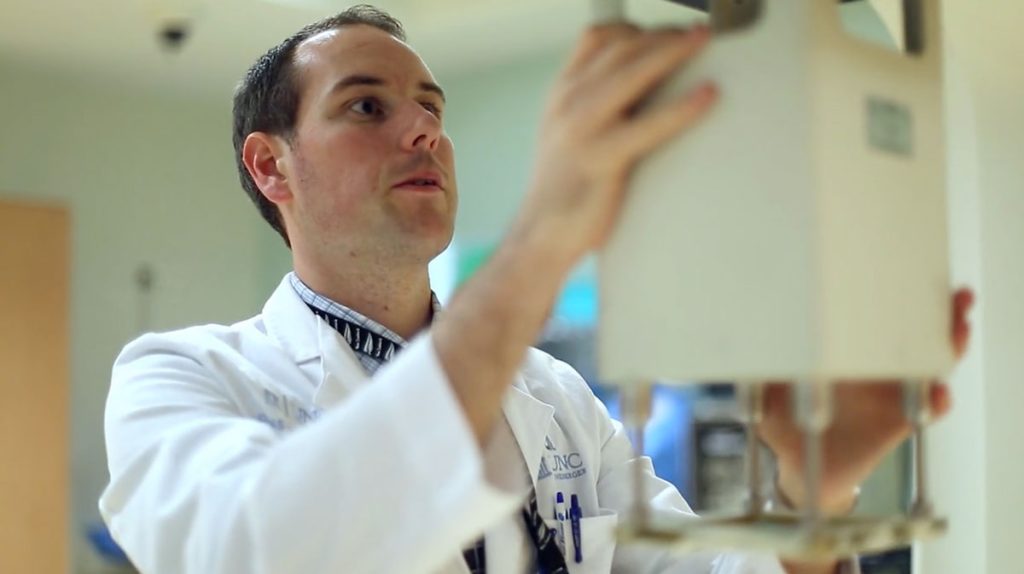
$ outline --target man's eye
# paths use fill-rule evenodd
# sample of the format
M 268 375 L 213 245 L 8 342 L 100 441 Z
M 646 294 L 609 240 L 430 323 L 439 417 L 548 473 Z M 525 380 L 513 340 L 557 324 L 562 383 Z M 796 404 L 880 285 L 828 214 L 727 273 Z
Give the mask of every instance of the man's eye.
M 376 117 L 383 114 L 383 107 L 377 99 L 373 98 L 362 98 L 352 103 L 349 107 L 349 109 L 361 115 Z
M 422 107 L 432 114 L 439 118 L 441 117 L 442 111 L 440 107 L 430 102 L 421 102 Z

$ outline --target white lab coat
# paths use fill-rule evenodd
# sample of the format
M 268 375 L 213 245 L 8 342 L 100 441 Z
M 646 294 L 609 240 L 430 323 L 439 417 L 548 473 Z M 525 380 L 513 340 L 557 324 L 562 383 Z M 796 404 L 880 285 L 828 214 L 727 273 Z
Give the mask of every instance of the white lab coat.
M 634 459 L 624 434 L 573 368 L 532 349 L 503 402 L 504 418 L 481 453 L 441 368 L 429 334 L 422 335 L 371 380 L 345 341 L 307 308 L 284 280 L 257 317 L 231 326 L 210 325 L 142 337 L 127 346 L 114 364 L 105 428 L 111 481 L 100 499 L 100 510 L 116 539 L 144 574 L 469 573 L 460 550 L 486 532 L 489 573 L 523 574 L 531 557 L 519 510 L 532 480 L 545 518 L 551 518 L 555 491 L 578 495 L 585 517 L 581 520 L 583 563 L 568 559 L 571 572 L 781 573 L 779 563 L 772 557 L 733 555 L 670 556 L 644 548 L 616 547 L 613 536 L 618 517 L 628 506 L 632 465 L 644 465 L 653 505 L 666 511 L 691 513 L 676 488 L 654 476 L 649 459 Z

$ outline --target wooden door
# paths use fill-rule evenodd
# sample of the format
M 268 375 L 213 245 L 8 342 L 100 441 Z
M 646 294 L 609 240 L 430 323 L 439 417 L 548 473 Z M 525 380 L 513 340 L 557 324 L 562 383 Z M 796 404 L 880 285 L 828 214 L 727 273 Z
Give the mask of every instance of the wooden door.
M 64 208 L 0 200 L 0 572 L 63 574 L 68 571 L 69 464 L 69 285 L 70 269 L 69 216 Z

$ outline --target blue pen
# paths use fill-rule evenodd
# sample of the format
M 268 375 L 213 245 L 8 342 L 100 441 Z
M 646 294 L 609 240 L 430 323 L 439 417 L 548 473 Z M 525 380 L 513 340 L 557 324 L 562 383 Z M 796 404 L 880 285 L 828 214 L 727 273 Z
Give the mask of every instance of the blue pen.
M 574 560 L 578 564 L 582 562 L 582 548 L 580 524 L 582 516 L 582 510 L 579 505 L 577 495 L 572 494 L 569 512 L 573 539 L 575 550 Z

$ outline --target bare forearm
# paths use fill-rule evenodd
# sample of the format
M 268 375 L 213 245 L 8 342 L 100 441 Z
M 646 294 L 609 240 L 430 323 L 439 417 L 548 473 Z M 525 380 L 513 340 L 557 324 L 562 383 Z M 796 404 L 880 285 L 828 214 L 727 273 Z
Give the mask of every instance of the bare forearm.
M 671 101 L 642 107 L 652 90 L 694 57 L 710 39 L 707 30 L 660 29 L 646 32 L 627 24 L 596 26 L 585 33 L 554 89 L 544 117 L 532 183 L 516 224 L 491 261 L 466 285 L 432 329 L 440 361 L 479 441 L 485 441 L 500 411 L 501 400 L 527 350 L 538 335 L 567 273 L 583 254 L 600 247 L 612 231 L 632 168 L 646 155 L 700 119 L 714 103 L 716 92 L 709 86 Z
M 481 443 L 485 441 L 500 413 L 501 401 L 529 347 L 536 339 L 548 315 L 566 274 L 572 266 L 573 258 L 558 251 L 551 233 L 538 224 L 526 223 L 516 225 L 491 259 L 458 294 L 434 326 L 433 337 L 439 358 L 474 432 Z

